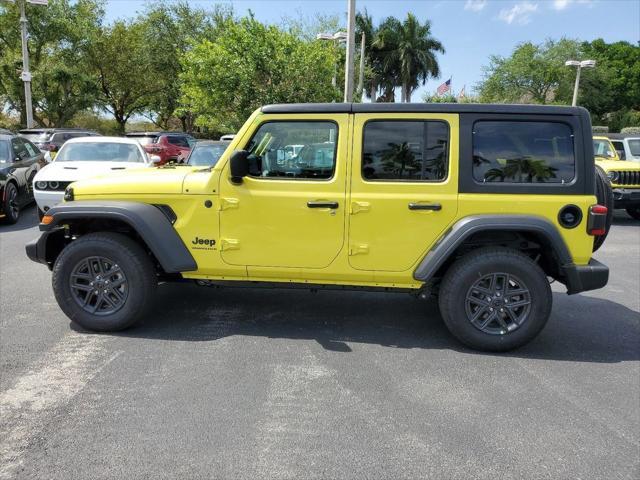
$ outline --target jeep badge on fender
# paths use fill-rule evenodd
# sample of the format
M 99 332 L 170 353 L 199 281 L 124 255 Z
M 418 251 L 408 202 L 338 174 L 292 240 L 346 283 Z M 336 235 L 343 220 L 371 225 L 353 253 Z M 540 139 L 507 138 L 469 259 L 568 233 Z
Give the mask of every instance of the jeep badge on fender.
M 72 183 L 74 200 L 49 209 L 40 224 L 41 236 L 26 246 L 28 257 L 51 267 L 53 290 L 60 308 L 77 324 L 96 331 L 115 331 L 131 326 L 150 310 L 158 282 L 189 279 L 205 285 L 254 284 L 259 281 L 269 286 L 355 288 L 436 296 L 443 320 L 452 334 L 466 345 L 480 350 L 505 351 L 527 344 L 544 328 L 553 306 L 549 278 L 564 284 L 569 294 L 601 288 L 608 282 L 608 268 L 592 258 L 592 252 L 602 244 L 610 228 L 613 197 L 607 175 L 596 173 L 589 113 L 584 108 L 522 105 L 330 103 L 263 106 L 250 117 L 212 168 L 190 167 L 135 170 Z M 203 206 L 203 197 L 220 208 L 213 210 Z

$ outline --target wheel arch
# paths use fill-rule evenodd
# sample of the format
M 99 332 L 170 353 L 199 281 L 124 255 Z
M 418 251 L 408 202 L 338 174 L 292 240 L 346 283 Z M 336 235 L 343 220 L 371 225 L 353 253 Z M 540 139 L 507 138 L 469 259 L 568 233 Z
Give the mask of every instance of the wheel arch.
M 414 279 L 424 282 L 440 277 L 452 262 L 463 253 L 470 249 L 482 246 L 499 244 L 524 251 L 537 251 L 541 258 L 541 265 L 548 275 L 564 281 L 564 267 L 573 264 L 573 259 L 567 246 L 555 225 L 542 217 L 523 215 L 480 215 L 466 217 L 460 220 L 451 227 L 425 256 L 414 271 Z
M 197 263 L 174 228 L 166 206 L 160 207 L 138 202 L 114 201 L 87 201 L 85 202 L 71 202 L 56 206 L 47 211 L 46 215 L 54 218 L 51 222 L 40 227 L 43 233 L 40 239 L 27 245 L 27 254 L 31 259 L 51 266 L 63 248 L 73 237 L 99 231 L 120 231 L 127 233 L 144 246 L 154 257 L 165 273 L 176 273 L 197 270 Z

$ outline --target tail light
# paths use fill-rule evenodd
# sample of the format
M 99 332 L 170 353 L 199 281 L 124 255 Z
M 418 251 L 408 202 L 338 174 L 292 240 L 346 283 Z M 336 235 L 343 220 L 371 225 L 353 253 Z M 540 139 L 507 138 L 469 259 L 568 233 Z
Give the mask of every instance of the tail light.
M 589 210 L 589 217 L 587 227 L 588 234 L 595 236 L 606 235 L 606 221 L 608 210 L 607 206 L 599 205 L 592 205 Z

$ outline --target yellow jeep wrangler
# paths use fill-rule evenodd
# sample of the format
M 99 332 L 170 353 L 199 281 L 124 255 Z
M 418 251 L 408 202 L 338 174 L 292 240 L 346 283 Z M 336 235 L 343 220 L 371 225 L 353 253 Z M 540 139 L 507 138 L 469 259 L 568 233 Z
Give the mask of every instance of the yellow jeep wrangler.
M 475 349 L 505 351 L 527 343 L 541 331 L 550 315 L 552 300 L 549 278 L 564 283 L 569 294 L 603 287 L 608 281 L 608 268 L 590 257 L 607 231 L 607 208 L 597 199 L 591 126 L 588 112 L 582 108 L 494 105 L 398 104 L 333 104 L 270 105 L 257 110 L 247 121 L 218 162 L 210 168 L 174 165 L 153 170 L 131 171 L 74 183 L 67 189 L 64 203 L 47 211 L 40 226 L 42 236 L 26 246 L 28 257 L 53 269 L 53 290 L 60 307 L 71 320 L 90 330 L 111 331 L 131 326 L 150 309 L 158 281 L 191 279 L 202 285 L 248 285 L 409 292 L 423 298 L 437 295 L 443 319 L 454 336 Z
M 625 209 L 628 214 L 636 220 L 640 220 L 640 162 L 624 161 L 620 159 L 614 146 L 609 138 L 600 136 L 593 137 L 595 159 L 597 167 L 600 167 L 611 183 L 613 190 L 614 209 Z

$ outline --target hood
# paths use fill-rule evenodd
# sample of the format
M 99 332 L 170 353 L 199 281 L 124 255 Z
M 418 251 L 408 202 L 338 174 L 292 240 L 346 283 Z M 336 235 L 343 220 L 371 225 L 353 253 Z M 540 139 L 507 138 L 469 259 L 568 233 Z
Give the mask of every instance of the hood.
M 39 171 L 37 175 L 37 181 L 75 181 L 105 175 L 109 175 L 123 170 L 136 169 L 146 169 L 148 165 L 138 162 L 111 162 L 103 161 L 99 162 L 89 161 L 75 161 L 71 162 L 53 162 L 48 164 Z
M 627 161 L 623 160 L 619 160 L 601 159 L 601 157 L 596 157 L 596 164 L 605 170 L 605 172 L 611 170 L 616 171 L 625 170 L 640 171 L 640 162 Z
M 158 168 L 146 168 L 112 171 L 111 173 L 78 181 L 73 183 L 74 195 L 138 194 L 177 194 L 182 193 L 184 178 L 195 169 L 188 167 Z

